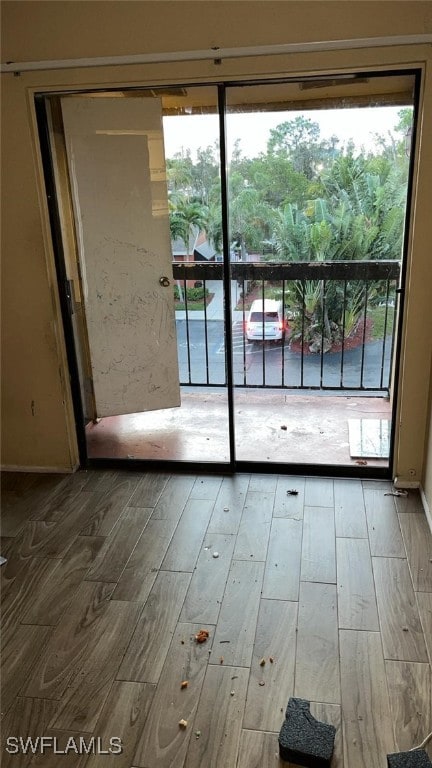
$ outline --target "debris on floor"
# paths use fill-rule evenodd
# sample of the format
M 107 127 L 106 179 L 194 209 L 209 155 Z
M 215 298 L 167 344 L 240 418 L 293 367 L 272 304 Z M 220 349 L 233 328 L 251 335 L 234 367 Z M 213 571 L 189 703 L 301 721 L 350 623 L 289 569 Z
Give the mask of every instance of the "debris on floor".
M 197 730 L 196 732 L 195 730 L 195 738 L 198 739 L 201 735 L 201 731 Z
M 287 429 L 287 425 L 284 424 L 280 426 L 281 430 L 287 431 L 288 427 Z
M 260 687 L 265 686 L 265 682 L 264 681 L 260 681 L 259 684 Z
M 291 489 L 287 490 L 286 494 L 289 495 L 293 496 L 297 496 L 299 492 L 295 489 Z
M 368 464 L 367 460 L 363 459 L 359 459 L 354 462 L 358 465 L 363 466 L 364 466 Z
M 412 751 L 397 753 L 387 755 L 387 762 L 388 768 L 431 768 L 432 763 L 424 749 L 417 749 Z
M 269 658 L 269 662 L 272 664 L 274 663 L 274 659 L 271 655 Z
M 395 490 L 393 491 L 384 493 L 384 496 L 405 497 L 409 496 L 408 495 L 408 491 L 406 490 Z
M 262 658 L 259 663 L 262 668 L 264 666 L 266 662 L 264 658 Z
M 188 682 L 189 681 L 185 680 L 183 682 L 182 680 L 180 687 L 182 688 L 180 689 L 184 689 L 188 687 Z
M 195 635 L 195 639 L 198 644 L 202 644 L 202 643 L 206 642 L 209 636 L 209 631 L 204 629 L 202 629 Z
M 310 712 L 310 702 L 302 699 L 290 698 L 285 715 L 285 719 L 279 734 L 279 748 L 280 756 L 283 760 L 310 768 L 330 768 L 334 745 L 336 730 L 334 726 L 322 722 L 315 719 Z
M 219 558 L 219 553 L 216 551 L 214 551 L 212 556 L 216 559 Z
M 185 728 L 187 727 L 188 721 L 184 719 L 181 719 L 178 724 L 180 728 L 186 729 Z
M 5 564 L 7 563 L 7 559 L 4 557 L 0 556 L 0 566 Z
M 225 657 L 221 656 L 219 662 L 221 665 L 224 663 L 224 658 Z

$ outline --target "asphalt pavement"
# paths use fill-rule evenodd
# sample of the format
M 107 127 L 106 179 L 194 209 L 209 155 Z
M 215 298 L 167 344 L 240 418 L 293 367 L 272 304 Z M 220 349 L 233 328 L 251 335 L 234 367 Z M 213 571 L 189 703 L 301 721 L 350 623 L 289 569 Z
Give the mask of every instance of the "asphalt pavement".
M 303 387 L 337 388 L 342 389 L 348 388 L 358 390 L 365 388 L 376 391 L 388 388 L 390 379 L 391 338 L 369 342 L 355 349 L 332 353 L 328 352 L 322 357 L 318 354 L 302 354 L 289 350 L 289 338 L 284 343 L 266 342 L 247 343 L 244 337 L 242 315 L 240 311 L 240 319 L 235 319 L 232 326 L 234 383 L 238 386 L 257 386 L 294 388 Z M 176 317 L 180 377 L 182 385 L 205 384 L 224 384 L 226 380 L 224 329 L 224 319 L 212 319 L 207 314 L 207 324 L 203 318 L 194 317 L 194 322 L 187 323 L 185 317 L 180 317 Z M 190 316 L 201 313 L 190 312 Z

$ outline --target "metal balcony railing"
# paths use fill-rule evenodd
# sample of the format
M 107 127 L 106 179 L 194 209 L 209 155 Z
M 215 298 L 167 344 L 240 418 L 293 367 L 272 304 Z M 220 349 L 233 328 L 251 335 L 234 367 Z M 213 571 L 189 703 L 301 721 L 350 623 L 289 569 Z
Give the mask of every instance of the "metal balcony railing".
M 183 301 L 182 310 L 176 313 L 181 385 L 226 387 L 228 365 L 232 365 L 234 386 L 239 387 L 303 390 L 356 391 L 389 393 L 392 374 L 400 264 L 394 261 L 349 261 L 351 262 L 231 263 L 231 295 L 232 353 L 229 361 L 226 354 L 223 291 L 223 265 L 219 263 L 173 263 L 173 276 Z M 263 338 L 248 342 L 246 331 L 250 305 L 253 299 L 263 301 L 268 298 L 275 299 L 283 309 L 283 338 L 276 342 L 268 341 L 263 328 Z M 210 287 L 215 294 L 211 305 L 204 301 L 199 311 L 188 298 L 187 286 L 199 285 L 205 293 Z

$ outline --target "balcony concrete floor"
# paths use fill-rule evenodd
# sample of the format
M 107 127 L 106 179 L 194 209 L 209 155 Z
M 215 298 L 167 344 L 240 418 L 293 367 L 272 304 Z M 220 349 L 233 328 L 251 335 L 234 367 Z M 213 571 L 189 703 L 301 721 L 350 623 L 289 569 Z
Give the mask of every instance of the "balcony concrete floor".
M 236 456 L 237 460 L 264 463 L 313 464 L 332 464 L 338 466 L 357 466 L 359 460 L 350 457 L 348 433 L 348 418 L 391 419 L 390 400 L 380 397 L 312 395 L 263 390 L 235 390 L 234 408 L 236 429 Z M 106 458 L 166 460 L 201 463 L 228 462 L 229 456 L 227 402 L 226 392 L 195 389 L 191 391 L 182 390 L 182 406 L 177 408 L 103 418 L 98 424 L 88 424 L 86 431 L 89 458 Z M 367 458 L 367 466 L 386 467 L 388 460 Z

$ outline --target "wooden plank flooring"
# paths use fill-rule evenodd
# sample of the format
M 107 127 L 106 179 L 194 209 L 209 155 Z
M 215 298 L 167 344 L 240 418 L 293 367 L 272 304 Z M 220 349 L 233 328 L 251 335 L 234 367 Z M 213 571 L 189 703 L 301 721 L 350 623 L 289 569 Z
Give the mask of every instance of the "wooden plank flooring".
M 381 640 L 379 633 L 351 630 L 340 630 L 340 659 L 344 756 L 345 765 L 349 768 L 383 768 L 386 754 L 396 751 L 393 732 Z
M 301 519 L 295 519 L 273 518 L 267 555 L 263 589 L 263 598 L 297 601 L 298 597 L 300 578 L 301 555 L 303 524 Z
M 97 470 L 66 476 L 2 475 L 3 553 L 9 560 L 0 570 L 2 593 L 2 735 L 51 736 L 63 747 L 70 738 L 99 738 L 105 750 L 113 736 L 122 739 L 122 755 L 70 754 L 61 758 L 62 765 L 80 768 L 204 768 L 280 768 L 277 738 L 289 696 L 309 698 L 313 715 L 337 726 L 337 735 L 332 768 L 384 768 L 387 752 L 413 748 L 431 728 L 432 580 L 432 538 L 416 493 L 404 500 L 386 495 L 392 487 L 387 482 L 262 475 L 229 477 Z M 48 750 L 44 755 L 1 755 L 6 768 L 58 767 L 59 757 Z M 200 629 L 208 629 L 209 640 L 198 645 L 195 636 Z
M 338 598 L 339 628 L 379 631 L 378 618 L 371 560 L 368 541 L 364 539 L 337 538 L 336 542 L 337 554 Z
M 312 701 L 332 703 L 340 703 L 339 658 L 336 586 L 329 584 L 302 582 L 300 588 L 295 679 L 295 696 Z
M 408 567 L 406 560 L 395 558 L 373 558 L 373 566 L 378 607 L 384 652 L 387 659 L 424 662 L 428 660 L 423 629 L 421 624 L 417 605 Z
M 412 744 L 420 744 L 430 731 L 430 726 L 432 714 L 431 681 L 430 665 L 407 662 L 386 661 L 386 669 L 394 731 L 397 748 L 402 751 L 411 749 Z M 409 696 L 405 695 L 409 691 Z
M 301 562 L 301 580 L 314 582 L 335 583 L 336 579 L 335 539 L 334 512 L 333 508 L 323 507 L 313 507 L 305 506 L 304 513 L 302 557 Z
M 294 693 L 294 682 L 297 618 L 297 602 L 264 599 L 260 601 L 260 606 L 249 678 L 249 684 L 244 719 L 244 728 L 266 731 L 277 731 L 281 724 L 281 710 L 285 711 L 288 700 Z

